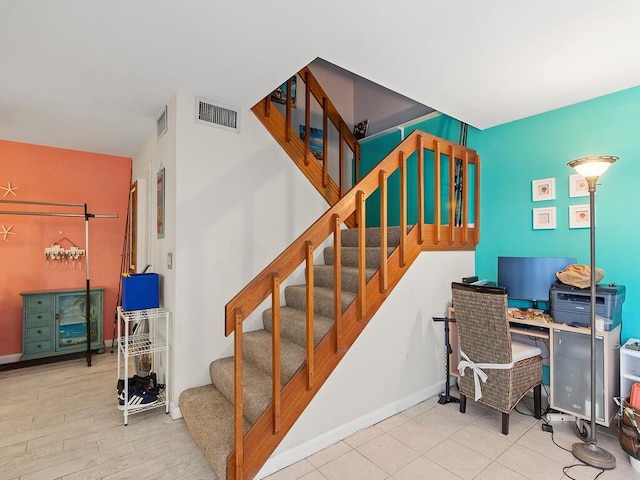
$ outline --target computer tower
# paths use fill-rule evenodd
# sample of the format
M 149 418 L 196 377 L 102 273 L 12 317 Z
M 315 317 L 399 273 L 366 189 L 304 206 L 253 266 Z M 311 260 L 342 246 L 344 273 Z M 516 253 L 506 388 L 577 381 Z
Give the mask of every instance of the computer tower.
M 586 334 L 554 329 L 552 354 L 553 358 L 553 374 L 551 390 L 552 394 L 552 403 L 555 408 L 578 415 L 590 417 L 591 413 L 591 336 Z M 608 424 L 609 419 L 605 419 L 604 404 L 604 340 L 602 336 L 596 336 L 596 421 Z

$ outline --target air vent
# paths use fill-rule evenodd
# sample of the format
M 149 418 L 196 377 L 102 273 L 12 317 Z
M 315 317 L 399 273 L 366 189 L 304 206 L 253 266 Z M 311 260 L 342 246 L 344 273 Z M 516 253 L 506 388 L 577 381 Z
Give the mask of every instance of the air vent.
M 157 138 L 159 139 L 166 133 L 167 129 L 167 106 L 165 106 L 162 112 L 158 118 L 157 121 Z
M 196 115 L 195 120 L 196 122 L 229 130 L 239 133 L 239 125 L 240 111 L 226 107 L 206 99 L 196 98 Z

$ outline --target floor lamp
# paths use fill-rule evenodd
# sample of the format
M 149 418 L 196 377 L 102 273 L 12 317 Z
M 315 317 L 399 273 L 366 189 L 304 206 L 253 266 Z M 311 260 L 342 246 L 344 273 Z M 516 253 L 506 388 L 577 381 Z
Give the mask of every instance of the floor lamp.
M 616 465 L 616 459 L 611 453 L 598 446 L 596 440 L 596 345 L 596 326 L 595 315 L 596 287 L 595 272 L 596 268 L 595 255 L 595 198 L 596 184 L 599 178 L 618 158 L 614 156 L 597 156 L 577 159 L 569 162 L 568 166 L 573 168 L 587 180 L 590 203 L 590 316 L 591 338 L 591 383 L 590 387 L 591 399 L 590 435 L 588 440 L 573 444 L 572 449 L 573 454 L 576 458 L 589 465 L 604 469 L 613 469 Z

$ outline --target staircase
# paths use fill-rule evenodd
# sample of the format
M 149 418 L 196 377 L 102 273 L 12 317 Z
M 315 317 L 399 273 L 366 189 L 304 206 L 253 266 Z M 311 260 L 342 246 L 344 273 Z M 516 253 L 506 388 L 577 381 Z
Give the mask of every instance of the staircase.
M 227 478 L 227 457 L 234 449 L 234 360 L 232 356 L 213 361 L 210 366 L 212 384 L 184 391 L 180 398 L 180 409 L 194 439 L 205 455 L 219 479 Z M 272 355 L 273 309 L 269 308 L 262 313 L 263 329 L 244 333 L 243 338 L 244 364 L 244 428 L 245 432 L 260 418 L 272 401 Z M 282 388 L 286 385 L 305 362 L 306 336 L 306 284 L 286 286 L 284 293 L 285 305 L 280 308 L 280 375 Z M 325 265 L 314 265 L 314 347 L 318 346 L 333 326 L 334 310 L 334 247 L 324 247 Z M 343 313 L 356 298 L 358 290 L 358 233 L 356 229 L 344 229 L 341 234 L 342 246 L 342 257 L 341 300 Z M 379 228 L 367 229 L 367 237 L 372 245 L 366 248 L 367 265 L 366 276 L 368 281 L 375 273 L 380 265 Z M 399 246 L 400 231 L 397 227 L 388 229 L 388 255 Z
M 428 250 L 474 250 L 479 238 L 479 188 L 480 160 L 475 151 L 424 132 L 413 131 L 376 166 L 347 191 L 342 178 L 336 183 L 328 175 L 328 157 L 319 163 L 310 152 L 308 139 L 305 143 L 291 133 L 291 104 L 287 101 L 285 116 L 271 106 L 268 96 L 252 110 L 332 207 L 325 213 L 236 295 L 225 307 L 225 336 L 233 335 L 234 356 L 213 361 L 210 367 L 212 384 L 182 391 L 179 402 L 185 422 L 219 479 L 252 479 L 257 474 L 419 254 Z M 308 113 L 312 94 L 323 108 L 324 149 L 327 153 L 327 121 L 331 121 L 340 134 L 340 173 L 346 169 L 343 163 L 343 142 L 353 152 L 357 179 L 359 146 L 350 136 L 347 128 L 308 70 L 303 70 Z M 243 321 L 270 298 L 272 307 L 262 312 L 263 330 L 243 332 Z M 366 209 L 374 207 L 380 228 L 366 228 Z M 295 286 L 289 277 L 303 268 L 306 282 Z M 390 226 L 387 219 L 390 209 L 398 214 L 400 226 Z M 316 250 L 321 250 L 324 264 L 315 265 Z M 305 136 L 309 138 L 309 115 Z

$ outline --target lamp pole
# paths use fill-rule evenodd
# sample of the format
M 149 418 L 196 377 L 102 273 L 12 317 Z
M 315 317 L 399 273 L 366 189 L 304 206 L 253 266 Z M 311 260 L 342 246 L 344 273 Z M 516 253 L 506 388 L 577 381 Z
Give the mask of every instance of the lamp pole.
M 595 195 L 597 182 L 599 178 L 618 157 L 610 156 L 601 156 L 597 157 L 587 157 L 571 161 L 567 164 L 584 177 L 588 185 L 590 212 L 590 304 L 591 373 L 590 394 L 591 411 L 590 416 L 590 434 L 588 442 L 579 442 L 572 445 L 572 453 L 576 458 L 589 465 L 604 469 L 613 469 L 616 465 L 616 460 L 614 455 L 597 445 L 596 434 L 597 425 L 596 420 L 596 318 L 596 265 L 595 252 L 596 248 L 595 233 Z

